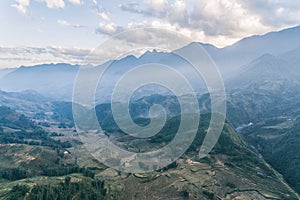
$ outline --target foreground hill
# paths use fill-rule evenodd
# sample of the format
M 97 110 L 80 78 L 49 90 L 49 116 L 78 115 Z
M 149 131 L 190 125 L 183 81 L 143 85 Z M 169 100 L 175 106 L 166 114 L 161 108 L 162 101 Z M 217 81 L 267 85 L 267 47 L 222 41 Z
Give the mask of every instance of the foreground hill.
M 198 159 L 198 151 L 206 132 L 210 115 L 202 115 L 198 133 L 193 143 L 186 153 L 178 160 L 161 170 L 143 174 L 130 174 L 116 171 L 104 166 L 93 159 L 80 143 L 66 149 L 58 146 L 56 150 L 39 144 L 32 145 L 24 144 L 10 144 L 0 145 L 1 152 L 0 157 L 4 162 L 0 165 L 2 171 L 11 171 L 12 175 L 2 175 L 0 190 L 0 198 L 5 199 L 55 199 L 59 198 L 68 199 L 165 199 L 297 199 L 297 194 L 285 184 L 281 177 L 254 152 L 227 121 L 221 136 L 216 146 L 209 156 L 203 159 Z M 154 137 L 151 142 L 133 139 L 119 133 L 112 139 L 122 147 L 134 149 L 140 148 L 141 151 L 156 148 L 173 137 L 178 127 L 179 117 L 173 117 L 168 120 L 167 124 L 158 137 Z M 18 172 L 16 176 L 14 171 Z

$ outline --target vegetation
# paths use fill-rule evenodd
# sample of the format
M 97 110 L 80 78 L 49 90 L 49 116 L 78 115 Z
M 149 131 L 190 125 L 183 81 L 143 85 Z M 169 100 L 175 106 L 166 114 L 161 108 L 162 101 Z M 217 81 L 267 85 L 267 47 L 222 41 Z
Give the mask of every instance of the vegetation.
M 24 131 L 8 132 L 4 132 L 0 130 L 0 143 L 4 144 L 8 144 L 15 143 L 22 144 L 37 145 L 46 146 L 54 148 L 59 148 L 57 147 L 64 148 L 69 148 L 72 146 L 70 142 L 66 141 L 64 142 L 60 142 L 62 141 L 52 139 L 49 135 L 49 134 L 44 131 L 40 129 L 38 129 L 31 132 Z
M 0 126 L 4 126 L 9 127 L 15 129 L 31 129 L 36 128 L 33 122 L 23 115 L 17 113 L 9 108 L 4 106 L 0 106 Z
M 49 199 L 53 200 L 58 199 L 70 200 L 75 199 L 85 199 L 96 200 L 105 199 L 106 191 L 104 187 L 104 182 L 102 181 L 85 178 L 80 181 L 72 181 L 72 178 L 68 175 L 64 180 L 64 181 L 57 184 L 41 184 L 35 185 L 31 188 L 27 185 L 17 185 L 12 188 L 9 193 L 7 199 L 11 200 L 22 199 L 27 198 L 25 199 L 32 200 Z
M 29 186 L 25 185 L 19 185 L 20 184 L 13 186 L 13 187 L 10 191 L 7 198 L 9 200 L 15 200 L 24 199 L 25 195 L 29 192 L 30 188 Z
M 23 179 L 28 177 L 28 172 L 25 170 L 18 168 L 12 168 L 10 169 L 4 169 L 0 170 L 0 178 L 5 179 L 12 181 Z
M 291 186 L 295 188 L 299 192 L 300 190 L 300 171 L 299 173 L 300 165 L 300 153 L 294 149 L 300 149 L 300 121 L 296 121 L 292 128 L 286 129 L 268 128 L 270 129 L 263 128 L 266 124 L 277 126 L 279 121 L 275 119 L 272 124 L 272 121 L 268 120 L 268 123 L 259 125 L 245 129 L 243 132 L 248 140 L 255 145 L 258 150 L 270 164 L 276 168 L 285 178 Z
M 261 154 L 265 160 L 275 168 L 297 192 L 300 192 L 300 164 L 299 160 L 300 156 L 300 152 L 296 150 L 300 148 L 299 131 L 300 133 L 300 123 L 299 118 L 300 114 L 299 105 L 300 92 L 299 82 L 285 79 L 283 80 L 272 80 L 266 81 L 258 80 L 249 84 L 243 85 L 235 91 L 232 91 L 232 94 L 229 99 L 228 118 L 237 126 L 251 122 L 255 124 L 245 128 L 241 131 L 247 142 L 253 146 L 257 152 Z

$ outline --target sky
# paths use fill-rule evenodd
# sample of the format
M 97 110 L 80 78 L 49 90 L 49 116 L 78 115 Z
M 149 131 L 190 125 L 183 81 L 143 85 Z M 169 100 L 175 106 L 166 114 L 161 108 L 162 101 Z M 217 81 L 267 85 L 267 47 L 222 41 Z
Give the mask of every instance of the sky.
M 137 28 L 151 27 L 168 29 L 182 34 L 190 38 L 194 41 L 212 44 L 220 48 L 232 44 L 245 37 L 269 32 L 300 25 L 300 2 L 295 0 L 188 0 L 184 1 L 179 0 L 65 0 L 0 0 L 0 68 L 9 68 L 35 64 L 64 62 L 74 64 L 80 63 L 88 53 L 110 37 L 121 32 Z M 131 40 L 139 40 L 138 35 Z

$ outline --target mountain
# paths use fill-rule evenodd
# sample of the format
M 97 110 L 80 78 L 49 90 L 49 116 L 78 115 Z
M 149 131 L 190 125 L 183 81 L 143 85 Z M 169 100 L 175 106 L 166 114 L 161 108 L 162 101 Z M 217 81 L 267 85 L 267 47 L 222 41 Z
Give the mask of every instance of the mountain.
M 200 45 L 207 51 L 209 55 L 219 68 L 224 80 L 230 79 L 235 76 L 240 74 L 244 70 L 244 66 L 256 59 L 267 59 L 260 57 L 264 55 L 272 55 L 276 57 L 300 47 L 300 40 L 298 36 L 300 33 L 300 26 L 259 36 L 254 36 L 243 39 L 232 45 L 222 48 L 218 48 L 212 45 L 199 43 L 195 42 L 175 51 L 186 53 L 194 52 L 196 47 Z M 0 81 L 0 88 L 5 91 L 17 92 L 32 89 L 47 97 L 55 98 L 57 100 L 65 100 L 70 101 L 72 98 L 73 86 L 79 66 L 66 64 L 49 64 L 25 67 L 21 67 L 12 71 L 5 71 Z M 132 56 L 128 56 L 119 60 L 114 60 L 110 61 L 111 65 L 106 73 L 101 83 L 103 86 L 97 90 L 99 94 L 98 98 L 104 99 L 108 99 L 113 86 L 121 75 L 136 66 L 148 63 L 158 63 L 166 65 L 178 70 L 186 77 L 188 77 L 193 86 L 197 89 L 199 93 L 205 93 L 206 88 L 203 80 L 188 63 L 171 52 L 169 53 L 155 51 L 148 51 L 138 58 Z M 143 76 L 156 76 L 159 74 L 167 78 L 170 74 L 162 74 L 154 71 L 149 74 L 140 74 Z M 91 68 L 88 76 L 92 76 L 98 70 Z M 142 92 L 146 94 L 153 90 L 153 88 Z M 97 67 L 105 67 L 107 63 Z M 292 56 L 291 51 L 288 55 Z
M 253 60 L 265 54 L 271 54 L 277 56 L 281 54 L 299 47 L 300 45 L 300 40 L 299 36 L 300 32 L 300 26 L 296 27 L 282 30 L 282 31 L 268 33 L 264 35 L 258 36 L 254 36 L 243 39 L 232 45 L 227 47 L 223 48 L 220 54 L 223 56 L 219 62 L 217 57 L 216 59 L 217 61 L 222 65 L 236 67 L 242 66 L 247 64 Z
M 285 60 L 289 66 L 294 71 L 292 72 L 298 75 L 300 74 L 299 63 L 300 65 L 300 45 L 299 47 L 292 50 L 284 53 L 279 56 L 281 58 Z
M 300 47 L 300 40 L 299 36 L 300 32 L 300 26 L 296 27 L 290 28 L 279 31 L 273 32 L 268 33 L 264 35 L 250 36 L 252 37 L 245 38 L 230 46 L 224 48 L 222 49 L 226 51 L 236 55 L 236 57 L 239 57 L 241 61 L 245 64 L 258 57 L 262 55 L 267 53 L 275 55 L 279 55 L 290 50 Z
M 296 84 L 299 84 L 300 76 L 300 46 L 296 48 L 286 52 L 281 53 L 281 54 L 276 56 L 271 54 L 265 54 L 253 60 L 248 64 L 241 67 L 237 75 L 234 76 L 227 80 L 226 79 L 226 83 L 227 89 L 231 90 L 235 89 L 240 90 L 246 90 L 245 88 L 250 86 L 253 87 L 266 87 L 266 84 L 269 84 L 269 87 L 273 87 L 270 85 L 281 82 L 282 87 L 289 87 Z M 271 88 L 268 89 L 272 90 Z
M 18 92 L 25 90 L 34 90 L 46 97 L 62 101 L 62 100 L 71 101 L 72 97 L 73 89 L 79 67 L 66 64 L 49 64 L 45 65 L 41 65 L 28 67 L 21 67 L 0 79 L 0 88 L 5 91 Z M 171 53 L 158 52 L 154 50 L 155 51 L 149 51 L 138 58 L 132 56 L 128 56 L 120 60 L 115 60 L 96 67 L 86 67 L 84 70 L 85 75 L 84 82 L 85 86 L 80 92 L 84 93 L 87 87 L 91 87 L 94 81 L 98 81 L 98 75 L 100 70 L 106 67 L 108 67 L 100 81 L 96 93 L 97 99 L 101 99 L 102 103 L 109 100 L 115 85 L 122 75 L 132 69 L 138 66 L 149 63 L 160 63 L 160 65 L 166 65 L 178 70 L 186 77 L 189 77 L 192 86 L 197 89 L 198 92 L 203 92 L 205 90 L 205 86 L 204 82 L 191 66 L 183 59 Z M 148 69 L 148 72 L 135 77 L 131 77 L 133 83 L 135 78 L 150 77 L 155 77 L 159 76 L 170 81 L 174 80 L 174 76 L 170 76 L 170 73 L 162 70 L 158 71 Z M 155 94 L 159 89 L 163 95 L 166 94 L 166 89 L 160 89 L 157 86 L 152 85 L 152 86 L 140 89 L 141 97 L 145 94 Z M 179 83 L 173 82 L 174 86 Z
M 13 92 L 19 92 L 25 90 L 34 90 L 47 97 L 62 99 L 70 99 L 72 93 L 73 83 L 78 70 L 78 66 L 76 66 L 60 63 L 62 64 L 49 64 L 39 65 L 31 67 L 25 67 L 23 66 L 7 74 L 0 79 L 0 88 L 3 90 Z
M 270 54 L 265 54 L 260 57 L 254 60 L 249 64 L 244 66 L 239 74 L 226 81 L 226 85 L 229 90 L 236 89 L 242 89 L 242 86 L 246 87 L 251 85 L 253 87 L 255 84 L 257 87 L 262 86 L 268 82 L 271 84 L 275 83 L 277 81 L 284 81 L 290 79 L 297 80 L 298 77 L 294 77 L 297 75 L 293 67 L 288 64 L 289 62 L 282 58 L 274 56 Z
M 276 56 L 269 54 L 265 54 L 254 60 L 247 65 L 243 65 L 241 72 L 237 75 L 226 81 L 228 108 L 228 116 L 230 120 L 236 127 L 242 124 L 247 124 L 251 121 L 257 121 L 279 116 L 283 113 L 287 113 L 290 114 L 297 110 L 299 105 L 297 100 L 300 94 L 299 85 L 300 87 L 300 59 L 299 61 L 300 53 L 299 47 Z
M 208 44 L 198 43 L 194 42 L 181 49 L 179 49 L 180 51 L 193 52 L 195 45 L 200 45 L 206 50 L 218 67 L 224 79 L 230 78 L 234 75 L 240 73 L 242 69 L 240 67 L 248 64 L 252 61 L 266 54 L 271 54 L 277 56 L 294 49 L 299 48 L 300 44 L 300 40 L 299 36 L 300 32 L 300 26 L 295 27 L 275 32 L 271 32 L 264 35 L 258 35 L 245 38 L 237 42 L 232 45 L 227 46 L 223 48 L 218 48 L 212 45 Z

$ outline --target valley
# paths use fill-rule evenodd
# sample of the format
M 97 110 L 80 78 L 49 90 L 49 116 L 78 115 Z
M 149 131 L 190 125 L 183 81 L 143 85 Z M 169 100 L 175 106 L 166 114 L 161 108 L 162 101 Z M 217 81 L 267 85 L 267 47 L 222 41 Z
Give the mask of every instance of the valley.
M 71 147 L 59 146 L 43 146 L 43 143 L 37 144 L 20 144 L 4 144 L 0 145 L 1 155 L 1 165 L 2 175 L 0 191 L 1 198 L 6 199 L 18 198 L 35 199 L 45 195 L 52 198 L 59 198 L 72 199 L 79 195 L 83 198 L 110 199 L 143 199 L 147 198 L 190 199 L 236 199 L 240 198 L 247 199 L 297 199 L 297 194 L 285 184 L 284 180 L 279 176 L 275 170 L 268 165 L 245 143 L 243 139 L 234 129 L 231 124 L 227 122 L 217 145 L 208 157 L 199 160 L 197 156 L 197 150 L 203 139 L 210 116 L 204 115 L 194 142 L 186 153 L 176 162 L 160 170 L 144 174 L 119 172 L 103 165 L 93 158 L 80 143 L 73 142 Z M 155 138 L 151 143 L 159 144 L 163 141 L 167 141 L 170 133 L 174 133 L 178 121 L 176 117 L 171 119 L 169 126 L 162 130 L 161 137 Z M 72 135 L 50 137 L 50 138 L 69 141 L 77 139 Z M 130 142 L 128 138 L 121 135 L 116 139 L 121 144 Z M 140 144 L 132 141 L 131 148 L 137 148 Z M 147 146 L 146 142 L 140 147 L 150 149 L 156 147 Z M 2 173 L 10 171 L 12 174 L 8 176 Z M 21 193 L 22 189 L 26 192 Z M 133 144 L 138 144 L 134 147 Z

